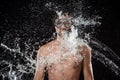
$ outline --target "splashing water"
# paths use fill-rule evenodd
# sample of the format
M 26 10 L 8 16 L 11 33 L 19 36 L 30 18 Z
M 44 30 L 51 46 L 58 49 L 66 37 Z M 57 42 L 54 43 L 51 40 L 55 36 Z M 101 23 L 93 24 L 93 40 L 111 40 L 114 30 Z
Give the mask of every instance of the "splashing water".
M 25 40 L 19 36 L 17 36 L 21 34 L 20 33 L 14 34 L 16 33 L 9 32 L 4 35 L 1 45 L 0 43 L 0 47 L 2 50 L 1 49 L 0 60 L 0 78 L 3 80 L 7 80 L 5 79 L 12 80 L 33 80 L 34 72 L 35 74 L 36 64 L 36 56 L 38 48 L 35 47 L 38 47 L 42 42 L 43 41 L 45 41 L 45 39 L 40 39 L 41 41 L 36 41 L 37 38 L 41 38 L 39 37 L 36 38 L 32 37 L 33 38 L 27 37 Z M 107 67 L 112 74 L 113 71 L 113 75 L 116 77 L 120 78 L 120 69 L 118 64 L 120 60 L 120 58 L 108 47 L 104 44 L 97 40 L 93 38 L 91 38 L 87 36 L 84 37 L 90 38 L 90 42 L 87 43 L 90 44 L 90 45 L 92 49 L 93 57 L 92 55 L 93 61 L 93 65 L 95 65 L 94 61 L 96 61 L 100 63 L 106 67 Z M 81 38 L 79 38 L 79 34 L 84 33 L 85 35 L 89 35 L 82 30 L 87 28 L 85 27 L 90 27 L 91 25 L 93 26 L 92 29 L 96 24 L 100 24 L 100 22 L 98 22 L 97 23 L 96 18 L 90 19 L 91 18 L 85 19 L 82 15 L 78 15 L 78 16 L 73 17 L 72 22 L 74 23 L 72 27 L 72 29 L 69 35 L 69 36 L 65 33 L 64 39 L 63 43 L 70 47 L 71 48 L 78 46 L 78 42 L 82 45 L 86 44 L 86 40 Z M 75 52 L 76 48 L 75 50 L 71 50 L 74 52 Z M 61 14 L 62 13 L 59 13 L 59 17 Z M 27 28 L 28 25 L 25 24 Z M 26 35 L 26 33 L 22 33 L 25 35 Z M 48 6 L 48 2 L 46 5 Z M 30 30 L 28 27 L 28 31 Z M 29 78 L 25 78 L 29 76 Z M 71 42 L 71 45 L 67 45 L 70 44 Z M 41 30 L 43 29 L 41 28 L 40 28 Z M 41 11 L 40 14 L 42 13 Z M 32 16 L 34 16 L 33 14 Z M 31 26 L 30 28 L 32 28 Z M 23 37 L 25 37 L 24 35 Z M 52 61 L 51 59 L 50 61 Z M 33 7 L 32 8 L 33 10 Z

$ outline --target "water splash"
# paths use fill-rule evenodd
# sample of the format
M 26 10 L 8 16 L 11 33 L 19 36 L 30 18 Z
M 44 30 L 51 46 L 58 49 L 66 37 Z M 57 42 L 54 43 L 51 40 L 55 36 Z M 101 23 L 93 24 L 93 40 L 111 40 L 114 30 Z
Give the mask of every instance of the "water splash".
M 1 42 L 1 46 L 4 51 L 2 54 L 3 56 L 1 57 L 3 57 L 0 63 L 1 67 L 0 71 L 2 76 L 3 76 L 3 80 L 7 78 L 11 80 L 19 80 L 23 79 L 24 75 L 27 74 L 33 74 L 36 67 L 36 61 L 33 57 L 33 52 L 37 52 L 36 51 L 34 48 L 32 52 L 30 52 L 27 50 L 27 46 L 29 46 L 25 43 L 26 48 L 26 52 L 25 50 L 24 53 L 19 50 L 21 49 L 20 46 L 17 47 L 18 49 L 11 48 L 6 45 L 2 43 Z M 18 45 L 19 45 L 19 43 L 15 43 Z
M 93 56 L 94 54 L 93 58 L 97 60 L 98 61 L 99 61 L 103 64 L 104 64 L 105 67 L 107 67 L 119 77 L 120 77 L 119 74 L 120 76 L 120 67 L 119 69 L 120 65 L 116 63 L 119 62 L 120 59 L 119 56 L 116 55 L 114 51 L 113 51 L 108 47 L 104 44 L 94 38 L 95 39 L 92 39 L 90 43 L 93 48 Z

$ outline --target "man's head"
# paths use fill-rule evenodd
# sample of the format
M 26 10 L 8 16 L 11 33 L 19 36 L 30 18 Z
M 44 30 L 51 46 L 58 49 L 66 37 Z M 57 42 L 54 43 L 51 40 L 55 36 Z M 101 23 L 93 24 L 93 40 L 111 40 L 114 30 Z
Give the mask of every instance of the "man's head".
M 61 34 L 61 32 L 70 30 L 71 28 L 71 20 L 72 16 L 67 13 L 57 12 L 56 12 L 58 16 L 56 19 L 54 25 L 55 23 L 55 28 L 57 33 L 60 34 Z

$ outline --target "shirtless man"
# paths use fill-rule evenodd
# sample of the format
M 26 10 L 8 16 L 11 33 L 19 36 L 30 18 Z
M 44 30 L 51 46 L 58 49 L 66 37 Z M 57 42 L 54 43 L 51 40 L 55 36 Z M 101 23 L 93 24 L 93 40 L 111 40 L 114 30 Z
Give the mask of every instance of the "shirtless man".
M 81 45 L 83 46 L 78 45 L 74 47 L 70 48 L 71 44 L 68 45 L 70 46 L 66 46 L 66 42 L 64 43 L 63 33 L 71 29 L 71 25 L 69 21 L 67 21 L 71 18 L 66 12 L 64 15 L 60 16 L 59 17 L 57 20 L 57 25 L 55 27 L 57 34 L 57 39 L 50 42 L 45 45 L 44 45 L 38 50 L 37 59 L 37 66 L 34 78 L 34 80 L 44 80 L 45 71 L 47 71 L 48 75 L 48 79 L 51 80 L 79 80 L 81 72 L 83 71 L 84 79 L 85 80 L 94 80 L 93 76 L 91 60 L 91 50 L 87 44 Z M 75 49 L 75 51 L 72 50 Z

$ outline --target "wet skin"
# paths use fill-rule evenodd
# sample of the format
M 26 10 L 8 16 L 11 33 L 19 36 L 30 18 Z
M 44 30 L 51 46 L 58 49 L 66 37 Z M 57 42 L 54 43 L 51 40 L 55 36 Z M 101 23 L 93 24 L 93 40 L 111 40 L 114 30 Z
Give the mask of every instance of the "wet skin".
M 87 46 L 82 46 L 84 47 L 79 47 L 77 53 L 78 51 L 79 55 L 83 55 L 81 56 L 85 55 L 83 59 L 79 62 L 78 60 L 77 62 L 75 61 L 76 57 L 73 55 L 72 54 L 67 57 L 67 59 L 63 59 L 65 58 L 62 59 L 62 56 L 63 54 L 67 54 L 65 53 L 69 51 L 68 50 L 64 48 L 63 49 L 61 52 L 62 52 L 61 55 L 56 56 L 59 57 L 60 57 L 60 62 L 56 61 L 55 61 L 48 66 L 46 65 L 48 64 L 42 64 L 44 65 L 37 64 L 37 67 L 35 75 L 34 80 L 44 80 L 44 69 L 45 71 L 45 68 L 48 73 L 48 79 L 51 80 L 79 80 L 79 76 L 81 72 L 81 69 L 83 69 L 83 73 L 85 78 L 85 80 L 93 80 L 92 70 L 91 67 L 92 67 L 91 65 L 90 56 L 91 58 L 90 53 L 91 55 L 90 50 Z M 46 56 L 44 57 L 51 55 L 51 54 L 55 55 L 60 54 L 56 52 L 60 52 L 58 51 L 62 49 L 59 49 L 60 45 L 60 43 L 56 40 L 53 41 L 43 46 L 39 49 L 37 57 L 37 58 L 39 62 L 39 58 L 42 56 Z M 82 51 L 79 51 L 79 48 L 82 48 Z

